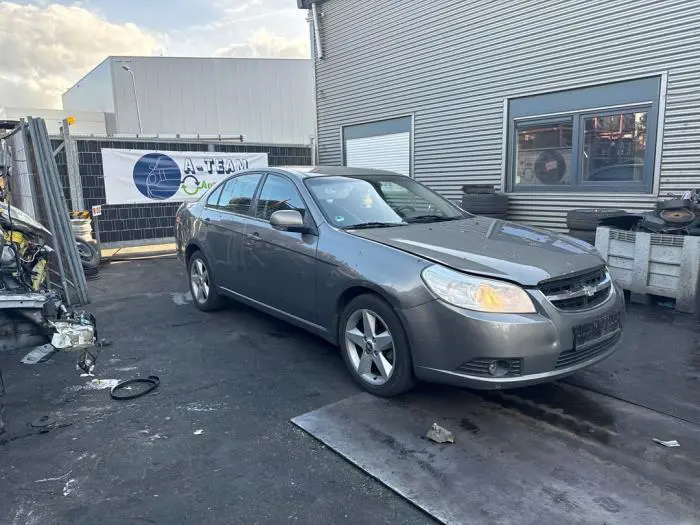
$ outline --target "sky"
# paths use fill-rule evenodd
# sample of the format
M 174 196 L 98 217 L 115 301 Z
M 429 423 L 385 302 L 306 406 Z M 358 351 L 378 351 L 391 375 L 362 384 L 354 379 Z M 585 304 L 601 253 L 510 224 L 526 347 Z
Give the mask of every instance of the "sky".
M 0 2 L 0 88 L 0 107 L 61 108 L 61 94 L 109 55 L 144 55 L 224 57 L 309 57 L 309 36 L 305 11 L 297 9 L 295 0 L 15 0 Z

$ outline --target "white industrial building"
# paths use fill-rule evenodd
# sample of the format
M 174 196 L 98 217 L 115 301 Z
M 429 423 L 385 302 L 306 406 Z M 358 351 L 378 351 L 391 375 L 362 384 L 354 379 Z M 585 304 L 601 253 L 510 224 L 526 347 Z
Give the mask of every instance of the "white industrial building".
M 192 58 L 166 57 L 121 57 L 107 58 L 67 91 L 63 94 L 63 108 L 68 112 L 83 111 L 104 113 L 107 134 L 174 135 L 243 135 L 246 142 L 276 144 L 309 144 L 315 128 L 312 61 L 303 59 Z

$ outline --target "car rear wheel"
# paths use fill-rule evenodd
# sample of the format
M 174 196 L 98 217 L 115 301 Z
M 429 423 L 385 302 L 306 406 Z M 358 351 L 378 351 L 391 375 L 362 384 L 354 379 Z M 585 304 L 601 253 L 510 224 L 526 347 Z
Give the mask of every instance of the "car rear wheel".
M 195 252 L 191 257 L 189 261 L 189 277 L 190 289 L 195 306 L 202 311 L 212 311 L 218 309 L 222 306 L 223 300 L 218 294 L 212 280 L 210 269 L 206 260 L 201 252 Z
M 340 342 L 344 359 L 355 381 L 372 394 L 387 397 L 402 393 L 412 388 L 415 383 L 410 352 L 406 336 L 400 321 L 393 308 L 377 296 L 367 294 L 356 297 L 348 304 L 344 310 L 340 325 L 341 332 Z

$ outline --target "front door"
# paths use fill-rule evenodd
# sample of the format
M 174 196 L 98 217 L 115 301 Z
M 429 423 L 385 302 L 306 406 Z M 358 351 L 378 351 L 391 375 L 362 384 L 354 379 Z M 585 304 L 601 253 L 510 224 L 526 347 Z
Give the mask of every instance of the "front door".
M 282 231 L 273 228 L 269 221 L 273 212 L 283 210 L 296 210 L 303 214 L 306 221 L 313 221 L 302 198 L 293 182 L 286 177 L 276 174 L 268 174 L 254 205 L 254 217 L 250 219 L 246 230 L 245 261 L 246 284 L 249 297 L 298 318 L 315 323 L 315 258 L 318 239 L 317 235 Z
M 251 212 L 251 205 L 262 174 L 253 174 L 235 176 L 224 183 L 216 208 L 219 213 L 216 221 L 207 226 L 217 240 L 212 245 L 214 275 L 217 285 L 231 291 L 240 293 L 243 286 L 242 272 L 244 264 L 244 241 L 245 231 Z

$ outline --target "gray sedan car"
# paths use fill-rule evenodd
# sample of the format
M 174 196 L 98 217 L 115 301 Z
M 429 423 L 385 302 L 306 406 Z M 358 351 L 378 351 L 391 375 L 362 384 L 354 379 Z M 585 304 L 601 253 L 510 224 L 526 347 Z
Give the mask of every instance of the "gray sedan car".
M 318 168 L 306 169 L 262 169 L 240 172 L 214 187 L 196 203 L 182 205 L 175 218 L 178 253 L 187 266 L 191 291 L 197 308 L 206 311 L 220 307 L 225 297 L 233 298 L 306 329 L 341 347 L 343 358 L 356 381 L 370 393 L 385 396 L 395 395 L 411 388 L 418 379 L 486 389 L 515 387 L 561 378 L 600 361 L 613 353 L 620 340 L 624 321 L 624 295 L 612 281 L 603 260 L 592 246 L 573 238 L 504 221 L 473 216 L 412 179 L 389 172 L 348 168 Z

